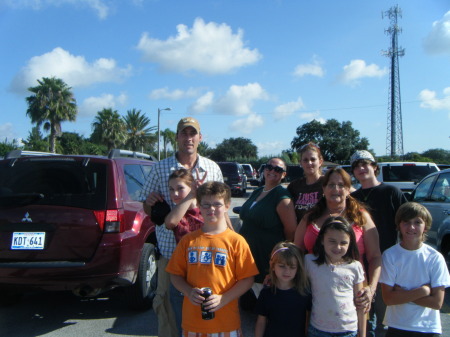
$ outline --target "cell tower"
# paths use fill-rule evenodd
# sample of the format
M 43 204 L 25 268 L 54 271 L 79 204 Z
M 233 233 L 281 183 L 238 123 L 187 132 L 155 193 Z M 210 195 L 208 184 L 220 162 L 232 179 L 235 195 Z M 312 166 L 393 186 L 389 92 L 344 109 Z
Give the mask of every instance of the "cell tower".
M 402 116 L 401 109 L 400 81 L 399 68 L 399 57 L 404 56 L 405 53 L 403 48 L 398 49 L 398 35 L 402 30 L 398 27 L 397 22 L 398 17 L 402 17 L 402 12 L 398 5 L 381 14 L 383 18 L 388 17 L 390 21 L 390 27 L 384 31 L 387 34 L 391 36 L 391 46 L 388 51 L 383 51 L 384 55 L 390 58 L 391 62 L 390 73 L 389 98 L 388 105 L 387 128 L 386 147 L 386 154 L 391 156 L 392 158 L 404 155 L 403 148 Z

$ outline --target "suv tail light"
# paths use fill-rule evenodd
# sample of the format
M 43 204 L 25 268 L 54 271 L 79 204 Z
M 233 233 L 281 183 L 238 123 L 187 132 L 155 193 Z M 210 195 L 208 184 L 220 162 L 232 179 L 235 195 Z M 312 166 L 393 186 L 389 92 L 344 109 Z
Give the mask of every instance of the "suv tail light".
M 123 215 L 121 215 L 119 210 L 104 210 L 94 211 L 94 214 L 101 230 L 106 233 L 119 233 L 123 231 Z

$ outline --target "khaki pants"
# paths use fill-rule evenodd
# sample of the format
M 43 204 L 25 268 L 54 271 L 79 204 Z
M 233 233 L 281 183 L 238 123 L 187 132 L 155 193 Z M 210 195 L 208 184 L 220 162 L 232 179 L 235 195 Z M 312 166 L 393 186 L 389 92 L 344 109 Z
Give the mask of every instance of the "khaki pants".
M 153 309 L 157 315 L 158 321 L 158 337 L 176 337 L 180 336 L 176 326 L 175 317 L 170 301 L 170 276 L 165 270 L 169 260 L 161 255 L 157 262 L 158 272 L 158 281 L 156 293 L 153 303 Z

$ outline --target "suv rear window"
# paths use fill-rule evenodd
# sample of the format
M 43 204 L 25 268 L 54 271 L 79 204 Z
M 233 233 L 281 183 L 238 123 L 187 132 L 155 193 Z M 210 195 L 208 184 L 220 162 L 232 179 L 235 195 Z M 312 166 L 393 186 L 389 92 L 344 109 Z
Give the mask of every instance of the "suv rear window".
M 399 166 L 391 165 L 382 166 L 383 182 L 394 182 L 413 181 L 417 182 L 421 180 L 429 174 L 437 171 L 436 167 L 432 166 L 424 165 L 426 166 L 406 165 Z
M 102 163 L 89 162 L 84 165 L 82 161 L 77 161 L 72 158 L 32 158 L 24 160 L 12 161 L 5 160 L 0 167 L 0 207 L 17 206 L 31 203 L 45 205 L 52 205 L 76 207 L 88 209 L 104 209 L 106 205 L 106 189 L 107 183 L 106 164 Z
M 236 164 L 230 163 L 218 163 L 219 166 L 223 174 L 236 174 L 238 170 L 238 168 Z

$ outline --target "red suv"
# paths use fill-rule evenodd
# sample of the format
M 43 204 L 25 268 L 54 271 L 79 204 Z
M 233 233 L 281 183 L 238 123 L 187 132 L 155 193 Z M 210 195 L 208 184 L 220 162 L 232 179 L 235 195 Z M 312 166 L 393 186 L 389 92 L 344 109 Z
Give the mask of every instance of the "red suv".
M 144 212 L 139 196 L 145 180 L 154 162 L 150 156 L 129 151 L 112 150 L 107 157 L 82 155 L 56 155 L 18 151 L 10 152 L 0 163 L 0 299 L 10 298 L 28 289 L 69 290 L 77 295 L 90 297 L 119 286 L 125 286 L 126 298 L 133 308 L 150 308 L 156 285 L 156 271 L 155 254 L 156 238 L 153 224 Z

